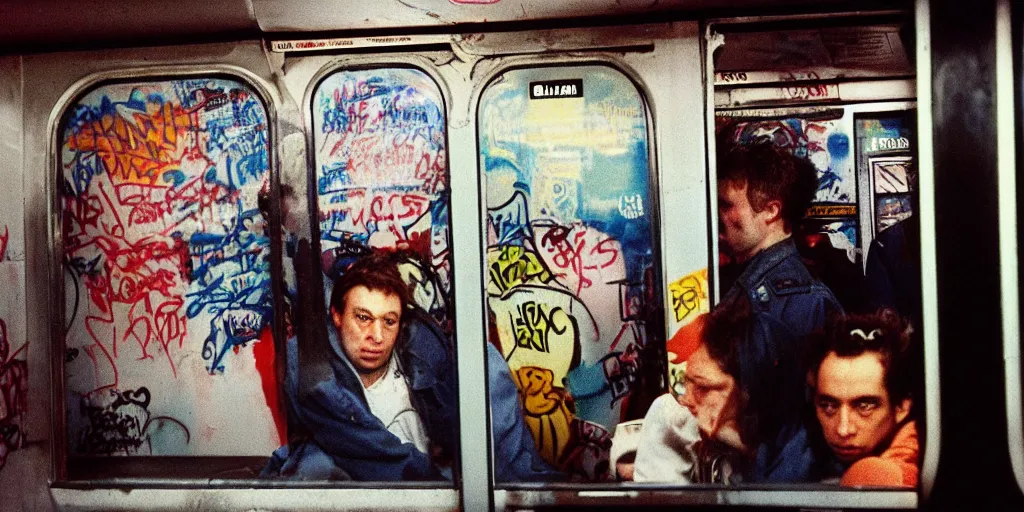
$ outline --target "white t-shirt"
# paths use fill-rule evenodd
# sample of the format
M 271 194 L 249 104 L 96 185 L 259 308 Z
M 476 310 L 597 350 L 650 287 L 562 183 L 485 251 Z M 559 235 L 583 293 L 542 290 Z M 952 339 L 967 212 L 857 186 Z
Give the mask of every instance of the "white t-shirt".
M 428 453 L 429 439 L 422 421 L 419 415 L 411 404 L 409 389 L 398 365 L 397 357 L 391 356 L 387 370 L 382 377 L 368 387 L 363 389 L 371 412 L 382 421 L 388 430 L 395 435 L 403 442 L 411 443 L 419 450 L 424 453 Z

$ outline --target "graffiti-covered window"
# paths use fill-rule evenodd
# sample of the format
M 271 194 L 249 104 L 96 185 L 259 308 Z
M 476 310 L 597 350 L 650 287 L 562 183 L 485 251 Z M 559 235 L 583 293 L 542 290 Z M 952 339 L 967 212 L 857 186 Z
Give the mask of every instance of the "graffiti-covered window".
M 644 386 L 661 386 L 664 360 L 648 357 L 664 336 L 650 319 L 662 315 L 657 285 L 659 270 L 655 238 L 655 214 L 646 107 L 637 86 L 621 73 L 603 65 L 508 70 L 497 77 L 482 94 L 478 110 L 480 165 L 486 184 L 487 265 L 486 292 L 490 329 L 489 343 L 502 355 L 524 405 L 526 423 L 540 456 L 552 467 L 576 481 L 599 481 L 611 479 L 609 455 L 612 434 L 621 422 L 642 417 L 646 409 Z M 505 464 L 511 455 L 499 440 L 494 448 L 498 482 L 530 478 Z M 493 429 L 507 428 L 494 419 Z M 496 404 L 492 389 L 492 409 L 506 404 Z
M 286 439 L 285 422 L 278 404 L 267 218 L 259 207 L 259 195 L 270 187 L 268 110 L 251 87 L 230 78 L 187 78 L 100 84 L 87 91 L 65 110 L 60 129 L 58 187 L 63 252 L 65 312 L 64 360 L 68 449 L 70 455 L 167 455 L 266 456 Z
M 313 134 L 315 157 L 315 175 L 322 269 L 330 281 L 338 276 L 349 263 L 373 249 L 395 250 L 402 253 L 401 273 L 413 287 L 413 299 L 451 334 L 453 318 L 450 311 L 451 293 L 451 257 L 449 251 L 449 197 L 445 110 L 442 96 L 436 83 L 422 71 L 408 68 L 345 70 L 332 73 L 319 84 L 313 96 Z

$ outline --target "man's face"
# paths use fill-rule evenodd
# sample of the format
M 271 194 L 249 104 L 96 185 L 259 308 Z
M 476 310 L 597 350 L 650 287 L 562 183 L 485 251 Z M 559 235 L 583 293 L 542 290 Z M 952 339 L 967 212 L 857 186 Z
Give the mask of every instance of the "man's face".
M 721 181 L 718 186 L 719 238 L 722 249 L 728 254 L 740 262 L 747 260 L 761 249 L 760 245 L 764 242 L 768 234 L 767 228 L 771 215 L 768 209 L 758 212 L 754 211 L 748 199 L 747 191 L 748 187 L 747 182 Z
M 734 378 L 723 371 L 710 356 L 703 343 L 688 359 L 684 378 L 685 392 L 679 399 L 681 405 L 686 406 L 698 420 L 699 429 L 704 436 L 710 438 L 716 437 L 725 426 L 735 428 L 737 411 L 736 404 L 736 384 Z
M 332 319 L 338 331 L 343 351 L 356 370 L 364 374 L 370 374 L 382 370 L 388 362 L 394 348 L 399 331 L 401 314 L 401 301 L 398 296 L 377 290 L 371 290 L 362 285 L 351 288 L 346 294 L 343 313 L 332 308 Z
M 885 371 L 877 352 L 869 351 L 853 357 L 839 357 L 833 352 L 829 353 L 819 367 L 815 400 L 816 413 L 824 432 L 825 439 L 840 461 L 852 462 L 877 452 L 881 444 L 890 438 L 899 422 L 906 418 L 910 405 L 910 399 L 904 400 L 898 405 L 891 403 L 884 384 Z

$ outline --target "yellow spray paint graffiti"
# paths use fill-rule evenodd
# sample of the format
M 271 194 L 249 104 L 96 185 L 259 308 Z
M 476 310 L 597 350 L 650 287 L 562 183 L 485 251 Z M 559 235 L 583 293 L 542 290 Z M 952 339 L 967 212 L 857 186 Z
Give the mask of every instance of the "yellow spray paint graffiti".
M 548 462 L 556 465 L 570 438 L 570 427 L 573 417 L 564 401 L 564 390 L 553 388 L 553 373 L 548 369 L 531 366 L 524 366 L 513 372 L 515 382 L 520 391 L 525 411 L 525 420 L 532 433 L 541 456 Z
M 699 313 L 708 311 L 708 297 L 707 293 L 708 283 L 708 274 L 707 269 L 703 269 L 684 277 L 670 284 L 669 288 L 672 304 L 676 322 L 682 322 L 695 312 Z
M 512 288 L 521 284 L 537 282 L 544 283 L 551 280 L 551 274 L 546 269 L 535 252 L 527 250 L 523 247 L 506 245 L 501 247 L 488 250 L 488 261 L 490 277 L 487 290 L 489 295 L 498 296 Z
M 685 371 L 685 361 L 701 341 L 706 314 L 710 311 L 710 303 L 708 297 L 708 269 L 700 269 L 669 284 L 669 296 L 675 316 L 675 322 L 673 334 L 666 344 L 669 375 L 669 389 L 674 393 L 681 393 Z

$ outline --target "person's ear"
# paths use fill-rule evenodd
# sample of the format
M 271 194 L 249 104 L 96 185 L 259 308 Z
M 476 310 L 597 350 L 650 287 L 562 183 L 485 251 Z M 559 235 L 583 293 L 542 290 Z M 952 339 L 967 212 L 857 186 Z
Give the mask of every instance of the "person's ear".
M 767 202 L 761 213 L 765 214 L 766 223 L 769 224 L 781 219 L 782 202 L 778 200 L 772 200 Z
M 341 329 L 343 321 L 343 317 L 342 313 L 337 310 L 333 305 L 330 309 L 332 321 L 336 328 Z
M 906 419 L 909 414 L 912 405 L 912 401 L 910 398 L 906 398 L 896 405 L 896 423 L 902 423 Z

